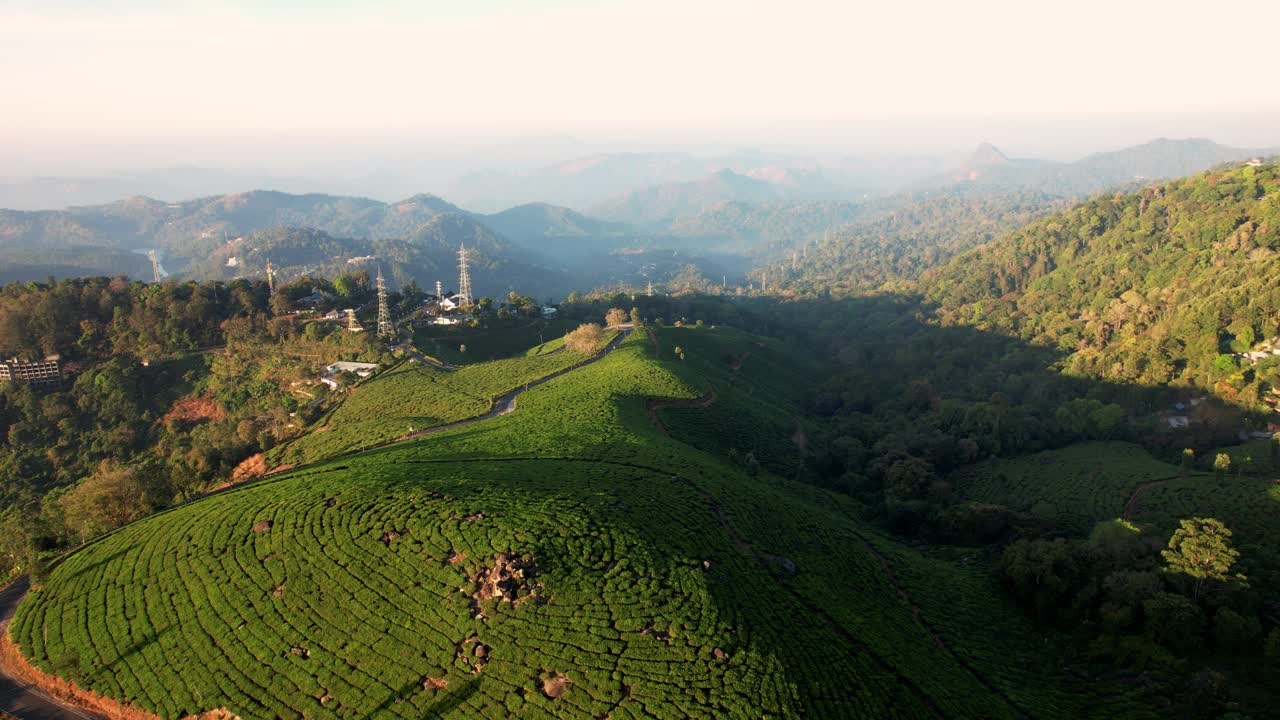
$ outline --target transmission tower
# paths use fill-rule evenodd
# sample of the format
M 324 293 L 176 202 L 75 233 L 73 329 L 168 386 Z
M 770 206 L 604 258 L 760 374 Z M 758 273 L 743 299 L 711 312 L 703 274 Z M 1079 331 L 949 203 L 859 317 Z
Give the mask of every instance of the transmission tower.
M 150 260 L 153 276 L 153 282 L 157 283 L 161 283 L 161 275 L 157 252 L 153 249 L 148 251 L 148 256 Z
M 360 324 L 357 318 L 355 309 L 347 309 L 346 311 L 348 320 L 347 327 L 348 331 L 357 332 L 364 330 Z
M 437 303 L 443 300 L 442 287 L 441 281 L 437 280 L 435 284 L 436 295 Z
M 394 325 L 391 321 L 387 300 L 386 290 L 384 278 L 381 268 L 379 266 L 376 283 L 378 302 L 378 320 L 377 333 L 379 337 L 390 338 L 394 337 L 395 333 Z
M 267 259 L 266 266 L 266 274 L 269 290 L 269 294 L 274 294 L 274 275 L 275 273 L 272 267 L 270 259 Z
M 647 289 L 647 296 L 652 297 L 654 294 L 653 282 L 649 279 Z
M 457 301 L 460 306 L 464 306 L 473 304 L 472 292 L 467 262 L 468 255 L 464 244 L 460 244 L 459 257 L 459 267 L 460 271 L 459 290 L 457 294 Z

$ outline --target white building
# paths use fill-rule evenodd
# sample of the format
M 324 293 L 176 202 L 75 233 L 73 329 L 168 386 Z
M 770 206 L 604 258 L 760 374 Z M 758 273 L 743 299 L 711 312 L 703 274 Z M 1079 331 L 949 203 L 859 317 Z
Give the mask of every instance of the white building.
M 379 369 L 376 363 L 342 361 L 338 361 L 324 368 L 324 372 L 319 380 L 333 389 L 338 389 L 339 385 L 336 377 L 339 372 L 351 372 L 361 378 L 367 378 Z

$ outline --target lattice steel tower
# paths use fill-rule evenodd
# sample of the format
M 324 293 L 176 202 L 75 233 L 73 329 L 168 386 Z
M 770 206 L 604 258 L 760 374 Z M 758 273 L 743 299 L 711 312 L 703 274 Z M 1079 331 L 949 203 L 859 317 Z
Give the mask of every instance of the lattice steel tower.
M 265 269 L 269 290 L 269 294 L 274 294 L 274 271 L 270 259 L 267 259 L 266 264 L 266 271 Z
M 395 329 L 390 317 L 384 278 L 380 265 L 379 267 L 376 282 L 378 302 L 378 320 L 377 333 L 379 337 L 391 338 L 395 336 Z
M 153 274 L 153 282 L 157 283 L 161 283 L 161 276 L 157 252 L 153 249 L 148 251 L 148 257 L 149 257 Z
M 468 258 L 468 254 L 464 244 L 460 244 L 459 257 L 460 278 L 459 283 L 459 289 L 457 295 L 457 301 L 460 306 L 472 305 L 473 301 L 471 285 L 467 262 Z

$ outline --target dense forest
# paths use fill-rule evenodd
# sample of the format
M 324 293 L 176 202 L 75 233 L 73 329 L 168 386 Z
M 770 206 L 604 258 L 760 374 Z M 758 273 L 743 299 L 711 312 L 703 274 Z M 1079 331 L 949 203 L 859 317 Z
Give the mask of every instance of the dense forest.
M 1066 352 L 1065 366 L 1070 372 L 1126 383 L 1194 387 L 1212 391 L 1247 408 L 1261 412 L 1278 378 L 1280 359 L 1242 356 L 1266 348 L 1280 329 L 1280 287 L 1273 281 L 1280 267 L 1280 169 L 1271 165 L 1218 171 L 1150 187 L 1136 193 L 1100 197 L 1058 215 L 1035 222 L 982 249 L 960 257 L 930 275 L 922 284 L 943 325 L 970 325 Z
M 910 288 L 923 272 L 943 263 L 955 255 L 988 242 L 1043 215 L 1069 206 L 1068 201 L 1032 191 L 1008 194 L 967 192 L 960 189 L 949 192 L 911 194 L 867 204 L 859 220 L 772 250 L 782 259 L 761 267 L 757 275 L 785 295 L 805 297 L 843 297 L 872 290 Z
M 5 355 L 37 359 L 56 353 L 65 377 L 61 389 L 46 392 L 15 382 L 0 389 L 0 495 L 4 503 L 3 572 L 30 562 L 32 550 L 88 537 L 204 490 L 210 483 L 228 480 L 239 463 L 295 434 L 322 408 L 326 387 L 311 382 L 322 359 L 380 360 L 385 352 L 365 335 L 342 332 L 335 324 L 303 322 L 291 313 L 291 299 L 321 288 L 340 300 L 362 301 L 370 294 L 367 273 L 327 280 L 307 280 L 279 288 L 272 298 L 262 282 L 142 284 L 121 279 L 91 278 L 44 284 L 9 285 L 0 290 L 0 347 Z

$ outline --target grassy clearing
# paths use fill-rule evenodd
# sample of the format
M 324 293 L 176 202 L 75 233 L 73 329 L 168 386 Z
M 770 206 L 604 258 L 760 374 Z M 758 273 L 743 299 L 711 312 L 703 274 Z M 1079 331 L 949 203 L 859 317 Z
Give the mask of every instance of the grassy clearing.
M 660 434 L 644 410 L 647 398 L 698 398 L 704 379 L 687 361 L 654 360 L 648 339 L 637 332 L 605 359 L 526 392 L 515 413 L 420 440 L 338 460 L 202 500 L 132 525 L 71 556 L 19 610 L 13 636 L 37 665 L 171 717 L 222 704 L 243 717 L 637 717 L 1148 718 L 1119 690 L 1066 673 L 1062 639 L 1033 630 L 1020 613 L 1006 605 L 980 572 L 924 557 L 858 522 L 852 501 L 765 473 L 755 479 L 715 457 Z M 505 587 L 518 602 L 473 598 L 483 573 L 502 565 L 498 558 L 515 558 L 533 569 Z

